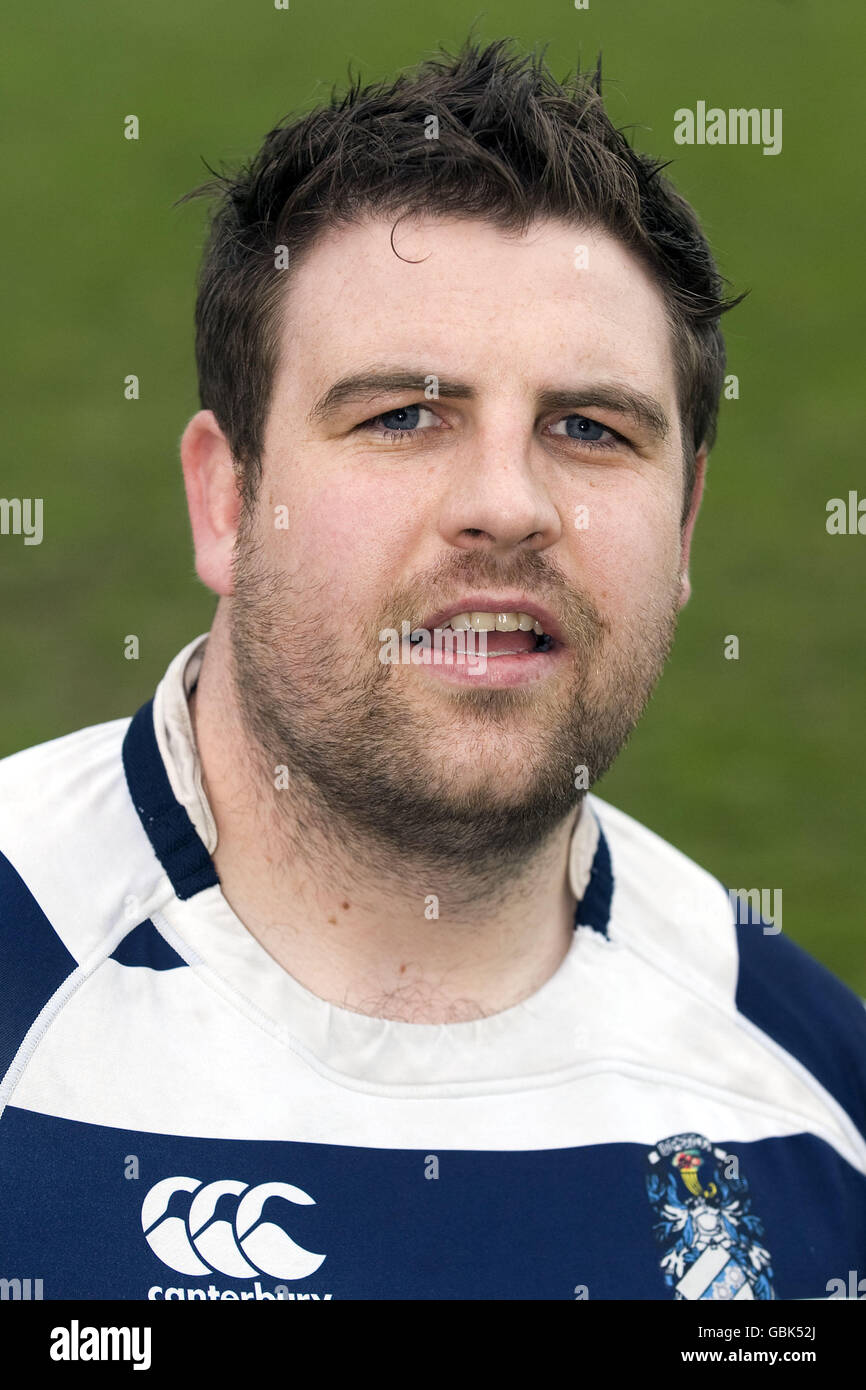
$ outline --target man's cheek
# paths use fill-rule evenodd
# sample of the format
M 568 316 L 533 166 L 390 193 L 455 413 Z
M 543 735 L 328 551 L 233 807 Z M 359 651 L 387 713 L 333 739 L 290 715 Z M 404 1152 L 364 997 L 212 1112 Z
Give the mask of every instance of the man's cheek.
M 597 515 L 594 534 L 590 537 L 590 525 L 581 541 L 576 558 L 575 581 L 578 588 L 589 585 L 602 604 L 619 607 L 644 594 L 666 590 L 673 575 L 678 572 L 679 556 L 678 533 L 666 518 L 656 516 L 652 510 L 634 509 L 628 512 L 620 511 Z
M 393 509 L 377 490 L 375 497 L 340 490 L 336 481 L 329 491 L 308 498 L 291 508 L 288 533 L 295 548 L 317 569 L 338 577 L 341 573 L 355 577 L 362 584 L 377 573 L 393 569 L 405 540 L 405 530 L 393 519 Z
M 320 508 L 275 502 L 270 511 L 261 517 L 261 538 L 273 570 L 283 575 L 294 593 L 312 595 L 325 589 L 324 597 L 330 603 L 333 590 L 340 585 L 340 575 L 349 555 L 347 532 Z

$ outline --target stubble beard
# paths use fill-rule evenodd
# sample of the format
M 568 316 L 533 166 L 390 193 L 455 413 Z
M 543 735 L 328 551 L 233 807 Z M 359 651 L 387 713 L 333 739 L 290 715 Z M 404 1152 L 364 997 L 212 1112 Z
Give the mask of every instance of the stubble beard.
M 370 864 L 402 861 L 430 870 L 471 874 L 494 891 L 501 872 L 538 851 L 585 797 L 581 767 L 590 787 L 610 768 L 641 716 L 670 652 L 678 615 L 673 583 L 616 635 L 589 599 L 576 595 L 557 570 L 535 552 L 523 552 L 496 571 L 488 553 L 462 551 L 432 576 L 436 592 L 446 596 L 469 588 L 524 587 L 530 592 L 555 595 L 553 607 L 563 618 L 572 666 L 551 680 L 550 689 L 449 687 L 424 699 L 412 698 L 425 676 L 379 662 L 378 632 L 408 616 L 420 622 L 432 603 L 419 608 L 420 584 L 394 592 L 387 614 L 368 624 L 335 620 L 326 585 L 298 596 L 288 575 L 268 567 L 250 528 L 240 528 L 236 550 L 230 625 L 235 701 L 262 776 L 251 779 L 296 853 L 300 827 Z M 467 730 L 481 753 L 471 765 L 465 752 Z M 275 772 L 286 766 L 290 788 L 277 789 Z M 495 751 L 506 739 L 511 750 L 504 769 Z

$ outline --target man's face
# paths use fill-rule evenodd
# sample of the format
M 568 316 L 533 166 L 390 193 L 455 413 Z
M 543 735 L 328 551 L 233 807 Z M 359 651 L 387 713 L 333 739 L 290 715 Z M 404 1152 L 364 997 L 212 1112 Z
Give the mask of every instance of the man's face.
M 639 718 L 668 654 L 681 601 L 683 451 L 668 328 L 660 293 L 638 262 L 609 235 L 548 219 L 518 238 L 481 222 L 434 218 L 400 222 L 390 245 L 392 218 L 336 229 L 323 236 L 291 276 L 255 511 L 240 525 L 230 615 L 238 692 L 245 721 L 269 759 L 304 780 L 315 804 L 348 828 L 438 862 L 491 864 L 535 847 L 575 808 L 584 786 L 605 772 Z M 556 639 L 548 652 L 534 652 L 534 632 L 489 634 L 486 670 L 410 661 L 382 663 L 382 631 L 442 627 L 449 614 L 535 613 Z M 348 377 L 416 377 L 421 386 L 340 385 Z

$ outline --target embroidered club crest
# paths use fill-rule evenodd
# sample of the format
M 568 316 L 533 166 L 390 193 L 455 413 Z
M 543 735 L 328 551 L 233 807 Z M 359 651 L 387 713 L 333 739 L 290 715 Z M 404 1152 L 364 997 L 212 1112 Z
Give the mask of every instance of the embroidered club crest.
M 740 1175 L 738 1158 L 713 1145 L 702 1135 L 686 1132 L 660 1141 L 648 1156 L 646 1180 L 647 1193 L 655 1215 L 654 1234 L 663 1252 L 660 1265 L 665 1281 L 677 1300 L 773 1300 L 771 1257 L 761 1242 L 765 1233 L 759 1218 L 752 1213 L 748 1182 Z

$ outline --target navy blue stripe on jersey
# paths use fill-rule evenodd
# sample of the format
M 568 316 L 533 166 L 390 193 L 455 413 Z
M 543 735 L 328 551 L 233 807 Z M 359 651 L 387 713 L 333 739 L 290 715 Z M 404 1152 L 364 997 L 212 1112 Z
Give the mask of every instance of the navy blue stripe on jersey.
M 123 743 L 122 753 L 125 775 L 133 802 L 156 855 L 166 872 L 178 899 L 186 900 L 219 882 L 215 867 L 186 810 L 174 795 L 160 754 L 153 723 L 153 701 L 149 700 L 132 718 Z
M 609 846 L 603 831 L 599 828 L 599 836 L 588 884 L 575 914 L 575 928 L 586 924 L 607 938 L 614 882 Z
M 11 863 L 0 853 L 0 1079 L 5 1075 L 32 1023 L 66 978 L 76 970 L 78 963 L 62 942 L 36 900 Z
M 42 1277 L 45 1299 L 203 1299 L 210 1288 L 237 1300 L 281 1296 L 365 1300 L 674 1300 L 662 1268 L 667 1243 L 659 1237 L 659 1213 L 647 1185 L 650 1143 L 619 1142 L 549 1150 L 519 1151 L 440 1149 L 434 1140 L 414 1150 L 285 1141 L 230 1140 L 147 1132 L 62 1119 L 8 1105 L 0 1131 L 0 1169 L 5 1177 L 0 1229 L 4 1273 Z M 774 1299 L 827 1298 L 829 1281 L 860 1270 L 866 1237 L 866 1180 L 820 1138 L 800 1134 L 743 1143 L 711 1135 L 737 1163 L 733 1177 L 740 1186 L 724 1212 L 728 1234 L 739 1245 L 759 1244 L 769 1258 Z M 245 1192 L 265 1183 L 277 1188 L 261 1210 L 259 1236 L 238 1226 L 238 1205 Z M 210 1209 L 209 1223 L 190 1225 L 190 1206 L 197 1190 L 234 1179 Z M 673 1183 L 674 1218 L 689 1216 L 683 1180 Z M 668 1243 L 675 1247 L 681 1226 L 673 1220 Z M 265 1247 L 295 1268 L 277 1268 Z M 295 1263 L 311 1255 L 310 1273 Z M 721 1215 L 712 1202 L 703 1215 Z
M 737 913 L 737 933 L 740 964 L 735 1002 L 739 1011 L 801 1063 L 839 1103 L 866 1137 L 866 1010 L 859 998 L 829 971 L 781 932 L 763 931 L 764 925 L 745 899 L 739 899 Z
M 187 964 L 160 934 L 151 919 L 145 919 L 132 930 L 119 944 L 110 958 L 127 967 L 141 967 L 159 971 L 174 969 Z

